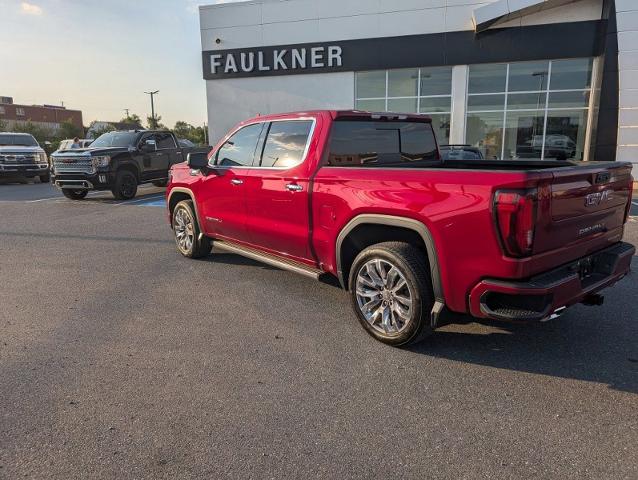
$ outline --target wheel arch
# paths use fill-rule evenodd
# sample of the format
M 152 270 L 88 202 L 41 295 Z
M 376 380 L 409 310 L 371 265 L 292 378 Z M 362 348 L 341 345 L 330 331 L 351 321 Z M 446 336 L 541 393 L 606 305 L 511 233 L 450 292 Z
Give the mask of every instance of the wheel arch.
M 421 241 L 426 252 L 429 269 L 431 276 L 435 303 L 433 311 L 433 324 L 445 304 L 445 298 L 443 290 L 437 251 L 432 235 L 426 225 L 419 221 L 411 218 L 378 214 L 363 214 L 353 218 L 339 233 L 336 243 L 336 253 L 337 275 L 342 287 L 347 290 L 348 284 L 349 270 L 356 254 L 350 258 L 344 254 L 348 244 L 348 239 L 359 229 L 368 225 L 377 227 L 383 226 L 410 232 Z M 378 242 L 373 240 L 372 243 L 368 243 L 358 250 L 359 252 L 368 246 Z M 379 241 L 387 241 L 387 238 L 383 238 Z
M 170 192 L 168 196 L 167 206 L 169 210 L 169 216 L 171 228 L 172 228 L 173 216 L 173 212 L 176 205 L 180 202 L 185 200 L 189 200 L 192 202 L 197 222 L 201 233 L 203 232 L 201 223 L 199 217 L 197 202 L 195 200 L 195 196 L 191 190 L 187 188 L 183 187 L 173 187 Z
M 141 173 L 139 168 L 137 164 L 133 162 L 120 162 L 116 169 L 116 173 L 124 170 L 132 172 L 136 178 L 138 185 L 141 181 Z

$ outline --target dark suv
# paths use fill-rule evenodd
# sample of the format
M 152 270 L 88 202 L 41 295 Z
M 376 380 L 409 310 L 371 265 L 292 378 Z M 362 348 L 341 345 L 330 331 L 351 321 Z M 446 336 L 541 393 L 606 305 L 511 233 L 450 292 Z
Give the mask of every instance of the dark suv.
M 184 161 L 189 150 L 180 146 L 172 132 L 139 130 L 110 132 L 102 135 L 87 148 L 55 152 L 52 156 L 52 180 L 67 198 L 77 200 L 85 198 L 89 190 L 110 190 L 117 199 L 130 199 L 135 197 L 138 185 L 144 183 L 152 183 L 158 186 L 166 186 L 169 168 L 173 165 Z

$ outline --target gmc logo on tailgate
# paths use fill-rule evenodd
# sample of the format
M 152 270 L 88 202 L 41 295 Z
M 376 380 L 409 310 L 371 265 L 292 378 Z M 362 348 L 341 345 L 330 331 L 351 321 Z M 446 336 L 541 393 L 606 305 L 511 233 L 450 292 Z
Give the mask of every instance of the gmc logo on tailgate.
M 589 207 L 598 206 L 607 201 L 611 200 L 613 197 L 613 190 L 604 190 L 604 191 L 587 195 L 585 198 L 585 206 Z

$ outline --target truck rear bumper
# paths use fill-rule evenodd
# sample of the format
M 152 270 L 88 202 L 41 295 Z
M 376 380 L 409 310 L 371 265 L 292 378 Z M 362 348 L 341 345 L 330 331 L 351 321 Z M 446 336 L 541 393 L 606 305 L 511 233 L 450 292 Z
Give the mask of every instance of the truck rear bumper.
M 634 246 L 623 241 L 599 252 L 533 277 L 527 281 L 515 282 L 486 279 L 477 284 L 470 293 L 470 314 L 476 317 L 503 320 L 536 321 L 548 318 L 559 309 L 583 302 L 596 293 L 620 280 L 630 271 L 632 258 L 635 252 Z

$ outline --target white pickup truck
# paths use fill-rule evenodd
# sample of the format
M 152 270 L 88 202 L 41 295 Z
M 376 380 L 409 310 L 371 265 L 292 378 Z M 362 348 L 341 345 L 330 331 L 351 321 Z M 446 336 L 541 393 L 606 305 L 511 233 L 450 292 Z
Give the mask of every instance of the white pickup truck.
M 32 135 L 24 133 L 10 133 L 0 132 L 0 177 L 23 177 L 30 178 L 39 177 L 41 182 L 46 183 L 50 182 L 50 171 L 46 153 L 40 146 L 36 140 Z

